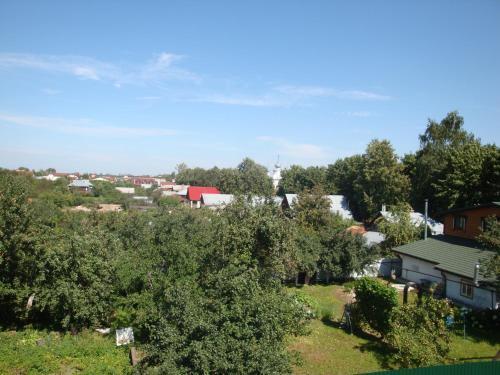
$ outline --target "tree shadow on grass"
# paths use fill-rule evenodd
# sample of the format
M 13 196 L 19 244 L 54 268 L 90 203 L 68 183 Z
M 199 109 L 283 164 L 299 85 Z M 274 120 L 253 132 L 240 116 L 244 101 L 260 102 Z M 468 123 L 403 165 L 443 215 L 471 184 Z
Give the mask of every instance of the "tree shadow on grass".
M 366 343 L 354 346 L 354 349 L 358 349 L 361 353 L 369 352 L 373 353 L 377 361 L 383 369 L 388 370 L 395 369 L 397 368 L 392 358 L 392 352 L 382 340 L 381 338 L 361 330 L 353 328 L 352 335 L 368 341 Z M 343 326 L 341 322 L 333 320 L 327 317 L 321 319 L 322 323 L 329 327 L 343 330 L 347 334 L 351 334 L 350 329 Z
M 381 339 L 376 339 L 378 340 L 368 342 L 357 346 L 355 348 L 360 350 L 362 353 L 367 352 L 373 353 L 375 357 L 383 369 L 388 370 L 397 368 L 393 360 L 392 352 L 387 346 Z
M 500 343 L 500 336 L 496 330 L 494 329 L 490 331 L 475 329 L 477 328 L 466 328 L 466 339 L 476 343 L 481 342 L 486 342 L 491 345 L 496 345 Z M 456 329 L 451 332 L 452 334 L 463 337 L 463 333 L 462 329 Z

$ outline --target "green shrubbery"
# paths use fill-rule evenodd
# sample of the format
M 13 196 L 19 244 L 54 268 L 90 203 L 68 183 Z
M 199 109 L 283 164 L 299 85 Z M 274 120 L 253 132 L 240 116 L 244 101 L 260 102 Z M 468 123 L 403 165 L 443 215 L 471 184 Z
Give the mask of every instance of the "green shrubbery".
M 369 329 L 382 335 L 383 342 L 394 353 L 392 359 L 403 367 L 417 367 L 441 363 L 445 361 L 449 352 L 450 334 L 445 323 L 446 317 L 452 314 L 452 309 L 446 300 L 437 300 L 430 296 L 424 296 L 418 303 L 398 305 L 397 293 L 395 289 L 375 279 L 363 278 L 354 282 L 354 290 L 356 294 L 356 301 L 353 307 L 353 316 L 355 324 L 362 329 L 367 325 Z
M 354 283 L 354 290 L 356 297 L 356 301 L 353 307 L 354 320 L 361 324 L 367 324 L 369 328 L 383 336 L 387 334 L 391 328 L 389 318 L 392 311 L 398 304 L 398 298 L 397 291 L 393 288 L 384 284 L 378 280 L 369 278 L 361 278 Z
M 450 349 L 450 334 L 445 324 L 445 318 L 452 312 L 446 300 L 438 300 L 431 297 L 424 297 L 420 304 L 408 304 L 399 306 L 393 309 L 389 318 L 389 331 L 386 338 L 388 344 L 395 352 L 394 359 L 404 367 L 418 367 L 431 365 L 441 363 L 446 359 Z

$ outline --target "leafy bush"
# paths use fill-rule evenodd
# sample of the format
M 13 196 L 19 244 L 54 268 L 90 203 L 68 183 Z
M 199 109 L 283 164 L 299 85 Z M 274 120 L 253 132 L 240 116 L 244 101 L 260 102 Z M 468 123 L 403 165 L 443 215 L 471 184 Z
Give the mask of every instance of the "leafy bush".
M 40 319 L 45 320 L 65 329 L 76 329 L 108 323 L 114 299 L 114 292 L 115 286 L 114 269 L 110 260 L 117 245 L 116 241 L 108 234 L 98 231 L 92 231 L 81 235 L 77 233 L 55 241 L 55 245 L 48 250 L 41 261 L 43 266 L 38 275 L 35 287 L 35 301 L 33 305 L 33 314 Z
M 375 279 L 365 277 L 358 280 L 354 283 L 354 289 L 356 297 L 356 301 L 353 307 L 354 319 L 354 323 L 366 323 L 373 330 L 384 336 L 390 329 L 389 319 L 391 312 L 398 304 L 398 297 L 397 292 L 394 288 L 385 285 Z
M 416 367 L 427 366 L 443 362 L 449 352 L 450 335 L 445 324 L 445 317 L 451 313 L 451 309 L 445 300 L 438 300 L 431 297 L 424 297 L 422 304 L 408 304 L 396 307 L 392 312 L 389 322 L 390 328 L 389 332 L 386 337 L 387 342 L 391 348 L 395 351 L 394 359 L 404 367 Z
M 306 317 L 313 319 L 319 317 L 317 316 L 323 317 L 322 312 L 325 311 L 320 311 L 320 308 L 318 303 L 315 299 L 308 295 L 304 293 L 300 292 L 295 292 L 292 297 L 296 302 L 304 311 Z M 322 310 L 326 309 L 321 309 Z

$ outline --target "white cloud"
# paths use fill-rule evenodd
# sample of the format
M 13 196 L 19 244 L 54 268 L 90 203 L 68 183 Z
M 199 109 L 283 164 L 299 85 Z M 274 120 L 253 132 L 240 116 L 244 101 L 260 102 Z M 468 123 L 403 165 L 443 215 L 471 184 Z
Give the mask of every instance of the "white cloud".
M 236 96 L 216 95 L 209 95 L 211 96 L 200 97 L 197 101 L 217 104 L 234 105 L 240 106 L 261 107 L 279 107 L 286 106 L 285 102 L 281 101 L 277 98 L 269 97 L 271 96 L 251 97 Z
M 344 99 L 361 100 L 386 101 L 392 99 L 390 96 L 375 93 L 366 91 L 354 90 L 348 90 L 344 91 L 336 91 L 334 96 Z
M 352 112 L 347 112 L 347 116 L 352 117 L 362 117 L 360 118 L 372 117 L 373 115 L 374 114 L 368 111 L 354 111 Z
M 304 106 L 311 105 L 314 99 L 321 98 L 333 98 L 345 100 L 374 101 L 382 101 L 391 100 L 390 96 L 380 94 L 366 91 L 354 90 L 338 90 L 333 88 L 316 86 L 304 86 L 282 85 L 272 87 L 265 93 L 261 95 L 248 96 L 242 95 L 210 95 L 199 97 L 196 101 L 228 105 L 259 107 L 289 107 L 299 105 Z M 353 112 L 353 116 L 364 117 L 362 112 L 357 113 Z
M 274 89 L 279 92 L 290 96 L 303 97 L 335 97 L 340 99 L 361 100 L 369 100 L 378 101 L 391 99 L 391 97 L 389 96 L 367 91 L 355 90 L 341 90 L 328 87 L 314 86 L 301 86 L 286 85 L 282 86 L 276 86 Z
M 298 143 L 292 142 L 286 139 L 278 137 L 264 136 L 259 136 L 255 139 L 262 142 L 267 142 L 272 144 L 278 148 L 278 152 L 283 155 L 296 158 L 305 159 L 313 159 L 317 160 L 321 159 L 325 159 L 329 157 L 327 150 L 321 146 L 312 144 L 304 143 Z
M 179 134 L 177 130 L 158 128 L 128 127 L 113 126 L 100 124 L 88 119 L 74 119 L 28 116 L 23 116 L 0 113 L 0 125 L 11 125 L 29 127 L 64 133 L 88 136 L 99 136 L 112 138 L 121 137 L 158 137 L 173 136 Z
M 95 69 L 85 66 L 76 66 L 73 70 L 74 75 L 86 79 L 94 80 L 98 80 L 100 79 Z
M 20 68 L 41 70 L 52 73 L 68 74 L 81 79 L 110 82 L 118 88 L 125 84 L 136 84 L 140 85 L 157 84 L 163 81 L 170 80 L 197 81 L 201 79 L 195 74 L 185 69 L 178 67 L 178 62 L 183 59 L 183 56 L 164 52 L 143 64 L 117 64 L 101 61 L 90 57 L 66 55 L 46 55 L 11 53 L 0 53 L 0 68 Z

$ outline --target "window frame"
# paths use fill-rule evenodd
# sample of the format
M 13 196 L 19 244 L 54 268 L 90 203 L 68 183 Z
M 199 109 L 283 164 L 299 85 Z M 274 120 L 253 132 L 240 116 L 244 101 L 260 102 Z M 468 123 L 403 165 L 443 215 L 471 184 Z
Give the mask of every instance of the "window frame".
M 473 299 L 474 297 L 474 285 L 470 282 L 466 280 L 461 280 L 460 283 L 460 294 L 461 296 L 469 299 Z M 468 293 L 467 292 L 470 287 L 470 294 Z M 464 293 L 464 287 L 466 288 Z
M 463 215 L 454 215 L 453 218 L 453 230 L 466 232 L 467 219 L 467 216 Z M 460 224 L 462 224 L 462 219 L 463 221 L 463 227 L 457 227 L 456 222 L 457 218 L 458 219 Z

